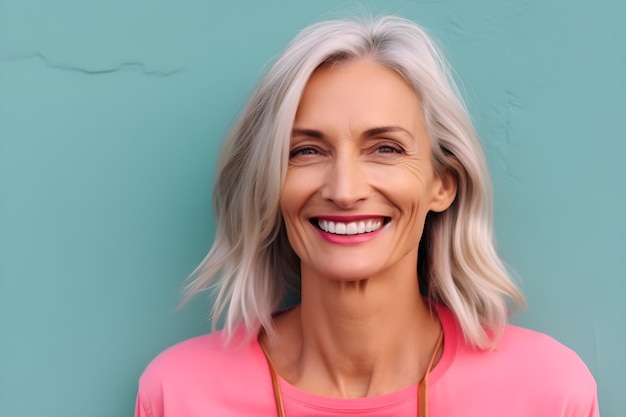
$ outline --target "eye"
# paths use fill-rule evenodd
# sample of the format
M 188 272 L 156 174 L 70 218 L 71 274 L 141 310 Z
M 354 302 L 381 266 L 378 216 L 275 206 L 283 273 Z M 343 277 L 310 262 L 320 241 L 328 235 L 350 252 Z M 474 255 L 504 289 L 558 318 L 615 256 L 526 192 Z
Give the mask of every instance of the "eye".
M 294 149 L 290 151 L 289 156 L 291 158 L 297 157 L 300 156 L 307 156 L 320 154 L 320 152 L 317 148 L 310 146 L 303 146 Z
M 400 147 L 395 145 L 387 144 L 382 144 L 376 147 L 376 152 L 381 153 L 391 153 L 400 154 L 404 153 L 404 150 Z

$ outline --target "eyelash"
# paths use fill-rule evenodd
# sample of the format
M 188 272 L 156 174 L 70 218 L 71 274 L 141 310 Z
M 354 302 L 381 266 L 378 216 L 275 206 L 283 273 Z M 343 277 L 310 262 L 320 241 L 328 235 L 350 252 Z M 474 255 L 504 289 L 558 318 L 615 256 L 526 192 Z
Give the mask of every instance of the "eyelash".
M 293 158 L 299 156 L 305 156 L 321 154 L 323 152 L 315 147 L 309 146 L 303 146 L 290 151 L 289 158 Z M 382 144 L 377 146 L 372 149 L 376 152 L 382 153 L 386 153 L 403 154 L 405 150 L 398 146 L 390 144 Z
M 290 151 L 289 156 L 291 158 L 302 155 L 303 156 L 311 155 L 315 154 L 319 154 L 320 152 L 319 150 L 313 147 L 309 146 L 303 146 L 305 147 L 300 147 Z
M 404 150 L 398 146 L 396 146 L 389 144 L 383 144 L 377 147 L 376 146 L 376 151 L 380 151 L 384 149 L 388 149 L 392 151 L 391 152 L 387 152 L 387 151 L 381 153 L 396 153 L 400 154 L 404 153 Z

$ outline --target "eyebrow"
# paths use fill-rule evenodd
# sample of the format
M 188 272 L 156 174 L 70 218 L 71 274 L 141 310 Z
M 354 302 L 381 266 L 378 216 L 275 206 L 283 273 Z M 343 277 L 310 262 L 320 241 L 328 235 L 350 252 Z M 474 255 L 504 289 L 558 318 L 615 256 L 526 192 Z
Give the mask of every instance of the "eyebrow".
M 305 136 L 314 138 L 318 139 L 322 139 L 324 138 L 324 134 L 320 131 L 312 129 L 307 129 L 295 128 L 293 129 L 292 130 L 292 137 L 295 136 Z
M 376 127 L 366 130 L 362 135 L 366 137 L 371 137 L 386 133 L 395 132 L 399 132 L 404 133 L 413 139 L 413 136 L 408 130 L 396 125 L 392 125 L 390 126 L 384 126 Z M 322 132 L 314 129 L 310 129 L 294 128 L 292 131 L 292 136 L 305 136 L 317 139 L 322 139 L 326 136 Z
M 364 136 L 369 137 L 391 132 L 399 132 L 404 133 L 413 139 L 411 132 L 406 129 L 395 125 L 391 126 L 387 126 L 377 127 L 369 129 L 364 132 Z

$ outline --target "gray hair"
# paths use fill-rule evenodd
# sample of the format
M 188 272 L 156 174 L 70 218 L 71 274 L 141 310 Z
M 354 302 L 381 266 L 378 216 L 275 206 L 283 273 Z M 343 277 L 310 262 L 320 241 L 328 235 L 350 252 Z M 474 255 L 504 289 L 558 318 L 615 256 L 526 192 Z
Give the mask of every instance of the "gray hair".
M 395 16 L 366 21 L 331 21 L 315 24 L 303 30 L 288 46 L 262 79 L 227 136 L 219 157 L 213 197 L 217 229 L 213 246 L 206 257 L 191 275 L 186 289 L 187 299 L 208 288 L 216 289 L 216 300 L 212 311 L 214 324 L 224 315 L 226 337 L 232 336 L 235 328 L 243 324 L 249 337 L 253 337 L 261 326 L 272 334 L 272 313 L 299 272 L 299 260 L 289 245 L 279 207 L 281 188 L 285 178 L 290 138 L 296 111 L 309 77 L 320 66 L 353 59 L 368 59 L 397 72 L 412 86 L 422 102 L 424 115 L 431 142 L 433 163 L 437 174 L 451 173 L 457 181 L 457 196 L 445 212 L 428 214 L 420 244 L 417 268 L 421 290 L 433 300 L 450 308 L 459 322 L 467 342 L 479 348 L 493 347 L 507 323 L 510 305 L 524 305 L 524 297 L 510 278 L 494 247 L 491 184 L 484 152 L 450 72 L 450 67 L 424 30 L 412 22 Z

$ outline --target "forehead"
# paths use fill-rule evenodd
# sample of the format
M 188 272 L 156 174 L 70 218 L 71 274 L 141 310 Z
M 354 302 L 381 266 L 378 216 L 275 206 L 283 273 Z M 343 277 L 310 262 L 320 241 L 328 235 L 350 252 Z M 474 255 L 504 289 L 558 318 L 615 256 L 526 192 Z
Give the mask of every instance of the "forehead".
M 345 124 L 364 129 L 377 125 L 399 125 L 409 130 L 414 130 L 423 125 L 420 99 L 412 88 L 399 73 L 370 60 L 360 59 L 323 67 L 315 71 L 310 78 L 305 88 L 296 114 L 295 125 L 326 124 L 333 126 Z

